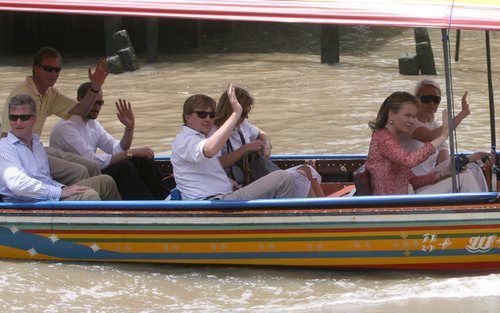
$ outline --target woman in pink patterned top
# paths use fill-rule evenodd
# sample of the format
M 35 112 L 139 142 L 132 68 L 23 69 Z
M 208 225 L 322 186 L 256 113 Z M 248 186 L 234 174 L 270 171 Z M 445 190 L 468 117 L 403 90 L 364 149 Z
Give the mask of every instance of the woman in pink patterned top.
M 450 192 L 448 184 L 443 181 L 451 176 L 449 166 L 438 172 L 434 172 L 417 177 L 410 169 L 426 160 L 447 137 L 448 131 L 448 125 L 446 115 L 446 109 L 443 113 L 443 126 L 440 135 L 413 153 L 402 149 L 399 139 L 399 135 L 409 132 L 415 120 L 417 112 L 417 103 L 414 96 L 406 92 L 395 92 L 384 101 L 380 108 L 376 119 L 370 122 L 369 126 L 373 131 L 366 166 L 371 176 L 372 194 L 377 195 L 390 195 L 415 193 L 431 193 Z M 480 190 L 477 184 L 470 175 L 461 175 L 462 192 L 475 192 Z

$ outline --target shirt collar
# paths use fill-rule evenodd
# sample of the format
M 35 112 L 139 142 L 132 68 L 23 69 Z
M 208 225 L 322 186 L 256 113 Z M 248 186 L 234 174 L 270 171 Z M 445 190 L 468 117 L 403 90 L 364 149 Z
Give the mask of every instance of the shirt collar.
M 183 125 L 182 127 L 182 131 L 187 133 L 201 136 L 205 138 L 207 137 L 202 133 L 189 127 L 190 126 Z M 213 132 L 213 129 L 210 133 L 210 136 Z
M 87 122 L 90 122 L 91 120 L 90 118 L 86 123 L 85 120 L 79 115 L 72 115 L 70 119 L 72 121 L 78 124 L 78 125 L 85 126 Z
M 38 90 L 35 84 L 32 76 L 27 76 L 26 79 L 26 83 L 30 89 L 31 89 L 34 94 L 40 97 L 43 96 Z
M 25 144 L 19 138 L 12 133 L 12 131 L 9 131 L 6 138 L 11 144 L 15 144 L 19 142 Z M 32 134 L 32 141 L 34 142 L 39 140 L 39 136 L 36 134 Z

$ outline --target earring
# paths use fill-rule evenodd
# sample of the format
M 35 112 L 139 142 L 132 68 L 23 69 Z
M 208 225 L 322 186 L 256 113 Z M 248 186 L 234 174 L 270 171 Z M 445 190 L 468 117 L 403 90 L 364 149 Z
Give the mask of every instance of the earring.
M 391 124 L 393 124 L 393 120 L 391 118 L 390 123 Z

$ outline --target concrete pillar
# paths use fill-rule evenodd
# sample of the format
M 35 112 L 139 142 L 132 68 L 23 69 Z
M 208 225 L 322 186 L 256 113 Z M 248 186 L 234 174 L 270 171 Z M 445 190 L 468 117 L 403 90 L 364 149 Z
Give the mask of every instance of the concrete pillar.
M 422 75 L 436 75 L 436 70 L 434 58 L 431 44 L 427 29 L 425 28 L 414 28 L 414 33 L 416 45 L 416 50 L 417 56 L 419 60 L 420 66 L 420 70 Z
M 399 57 L 398 61 L 399 69 L 399 73 L 402 75 L 419 75 L 420 64 L 419 63 L 418 57 L 416 55 L 408 56 L 410 55 L 405 55 L 400 57 Z
M 421 42 L 417 44 L 416 43 L 416 48 L 417 56 L 419 60 L 420 64 L 420 70 L 422 75 L 436 75 L 435 61 L 434 60 L 432 49 L 430 42 Z
M 105 43 L 106 55 L 108 56 L 112 55 L 117 50 L 121 49 L 114 46 L 113 34 L 121 29 L 122 29 L 122 21 L 121 17 L 117 16 L 108 16 L 104 18 Z
M 414 32 L 415 41 L 417 44 L 421 42 L 426 42 L 426 41 L 430 42 L 430 39 L 428 33 L 427 28 L 426 28 L 417 27 L 413 28 Z

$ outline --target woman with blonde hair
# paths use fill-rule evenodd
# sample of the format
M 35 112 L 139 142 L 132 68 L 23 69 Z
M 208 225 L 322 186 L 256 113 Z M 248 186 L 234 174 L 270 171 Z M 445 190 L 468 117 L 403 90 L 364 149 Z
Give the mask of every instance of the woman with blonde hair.
M 242 162 L 245 155 L 254 152 L 260 153 L 263 158 L 270 158 L 272 146 L 268 134 L 249 122 L 248 117 L 254 105 L 254 99 L 246 89 L 239 87 L 235 87 L 235 93 L 238 100 L 242 107 L 242 114 L 226 144 L 222 151 L 222 155 L 220 159 L 222 165 L 228 174 L 237 184 L 235 188 L 248 184 L 249 170 Z M 323 197 L 324 195 L 321 185 L 321 177 L 316 170 L 307 165 L 300 165 L 287 170 L 291 173 L 294 179 L 295 192 L 297 197 Z M 216 109 L 215 126 L 220 128 L 230 116 L 233 112 L 227 92 L 224 92 L 220 98 Z

